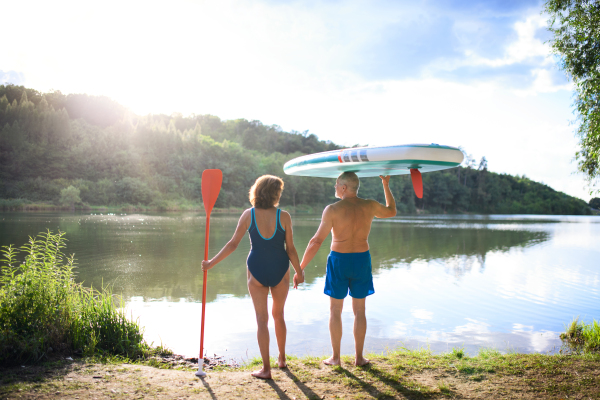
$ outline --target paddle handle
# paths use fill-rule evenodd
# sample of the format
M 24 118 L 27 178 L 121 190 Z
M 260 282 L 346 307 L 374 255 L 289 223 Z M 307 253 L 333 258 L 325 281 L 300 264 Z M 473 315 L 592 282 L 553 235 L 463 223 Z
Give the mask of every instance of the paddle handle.
M 206 295 L 207 281 L 207 272 L 205 269 L 203 276 L 202 308 L 201 326 L 200 349 L 200 353 L 198 361 L 200 367 L 203 362 L 203 348 L 204 336 L 205 314 Z M 209 244 L 210 217 L 210 213 L 209 212 L 206 217 L 206 225 L 204 255 L 204 260 L 208 260 Z

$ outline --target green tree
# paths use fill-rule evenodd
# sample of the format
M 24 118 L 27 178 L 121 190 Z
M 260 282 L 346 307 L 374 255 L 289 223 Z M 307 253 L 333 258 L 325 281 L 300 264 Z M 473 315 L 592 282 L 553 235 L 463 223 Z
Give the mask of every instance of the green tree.
M 80 190 L 72 186 L 70 186 L 61 190 L 60 195 L 60 204 L 69 206 L 73 209 L 75 203 L 81 202 L 80 196 Z
M 590 207 L 594 208 L 595 209 L 600 209 L 600 198 L 595 197 L 597 198 L 592 198 L 589 202 Z
M 561 56 L 560 65 L 575 84 L 576 90 L 575 107 L 578 115 L 579 123 L 577 134 L 580 139 L 580 149 L 576 154 L 579 169 L 587 175 L 591 187 L 600 175 L 600 0 L 547 0 L 545 11 L 550 15 L 549 29 L 554 35 L 552 46 L 555 53 Z

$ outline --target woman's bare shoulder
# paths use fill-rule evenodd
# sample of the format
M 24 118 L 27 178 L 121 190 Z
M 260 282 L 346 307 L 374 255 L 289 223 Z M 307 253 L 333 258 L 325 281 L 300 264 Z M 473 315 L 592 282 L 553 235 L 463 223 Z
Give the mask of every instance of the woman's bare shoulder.
M 292 220 L 290 213 L 286 211 L 282 210 L 281 209 L 280 219 L 281 217 L 281 222 L 284 224 L 288 224 L 288 222 L 291 226 Z
M 251 217 L 251 212 L 252 208 L 249 208 L 245 210 L 244 211 L 240 217 L 239 221 L 242 222 L 248 222 L 249 224 Z

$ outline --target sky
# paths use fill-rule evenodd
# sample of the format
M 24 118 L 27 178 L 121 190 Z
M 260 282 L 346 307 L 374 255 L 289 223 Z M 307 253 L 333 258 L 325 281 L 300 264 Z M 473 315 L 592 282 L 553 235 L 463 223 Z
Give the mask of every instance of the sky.
M 543 2 L 526 0 L 370 1 L 348 0 L 297 1 L 253 0 L 89 1 L 21 1 L 2 4 L 5 37 L 0 54 L 0 84 L 12 83 L 39 90 L 108 96 L 139 114 L 153 113 L 212 114 L 225 120 L 243 118 L 281 127 L 284 131 L 308 132 L 341 145 L 384 145 L 418 143 L 434 143 L 461 147 L 477 161 L 486 156 L 489 171 L 525 176 L 587 201 L 592 197 L 584 175 L 577 173 L 573 86 L 559 68 L 549 46 L 548 16 L 543 14 Z

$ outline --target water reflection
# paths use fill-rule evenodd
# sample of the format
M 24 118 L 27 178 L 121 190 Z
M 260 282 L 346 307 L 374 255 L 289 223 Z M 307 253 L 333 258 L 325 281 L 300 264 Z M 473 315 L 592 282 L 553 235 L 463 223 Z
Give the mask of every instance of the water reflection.
M 387 347 L 429 345 L 435 352 L 462 345 L 471 353 L 482 347 L 513 348 L 523 351 L 548 351 L 559 343 L 557 333 L 575 316 L 597 318 L 600 295 L 600 267 L 596 261 L 600 255 L 597 245 L 600 234 L 600 219 L 590 217 L 489 216 L 429 216 L 425 217 L 404 217 L 374 222 L 370 239 L 376 294 L 368 299 L 368 350 L 381 351 Z M 164 343 L 183 355 L 197 352 L 202 282 L 200 264 L 203 254 L 205 217 L 197 213 L 92 215 L 57 213 L 1 213 L 0 218 L 0 245 L 23 243 L 29 235 L 48 229 L 66 231 L 69 253 L 74 253 L 79 265 L 77 277 L 87 285 L 111 284 L 116 293 L 122 293 L 132 314 L 140 318 L 149 340 Z M 236 252 L 208 273 L 206 343 L 209 351 L 240 357 L 257 355 L 254 312 L 247 293 L 245 261 L 249 250 L 249 240 L 243 240 Z M 328 298 L 322 294 L 329 243 L 325 243 L 306 271 L 306 283 L 297 291 L 290 291 L 286 312 L 289 351 L 294 354 L 326 354 L 329 348 L 328 323 Z M 239 216 L 215 214 L 211 220 L 210 254 L 214 254 L 231 238 Z M 294 221 L 295 242 L 301 254 L 319 225 L 319 216 L 295 216 Z M 347 303 L 342 316 L 346 328 L 341 350 L 348 355 L 353 352 L 351 330 L 352 312 Z
M 68 251 L 74 253 L 79 265 L 79 278 L 87 284 L 97 286 L 109 284 L 126 298 L 141 296 L 145 299 L 169 298 L 196 301 L 201 299 L 202 275 L 199 268 L 203 253 L 205 216 L 196 214 L 162 215 L 122 214 L 94 215 L 35 214 L 4 214 L 0 239 L 2 244 L 21 243 L 30 235 L 46 229 L 60 229 L 67 233 Z M 374 273 L 391 268 L 398 263 L 410 263 L 417 260 L 439 260 L 444 262 L 446 273 L 459 277 L 474 268 L 484 271 L 486 253 L 530 246 L 549 240 L 549 232 L 505 221 L 493 224 L 476 219 L 458 224 L 453 220 L 427 220 L 405 219 L 376 221 L 373 225 L 370 241 Z M 249 240 L 243 240 L 237 251 L 210 272 L 207 300 L 212 302 L 220 295 L 231 295 L 241 297 L 247 296 L 245 261 L 249 250 Z M 237 224 L 237 216 L 217 215 L 212 218 L 210 244 L 211 256 L 229 240 Z M 319 219 L 314 216 L 293 218 L 296 247 L 302 252 L 318 226 Z M 307 284 L 314 284 L 316 278 L 324 276 L 329 245 L 326 241 L 307 270 L 306 277 Z
M 548 240 L 550 234 L 545 231 L 527 228 L 522 225 L 506 224 L 483 225 L 477 223 L 444 225 L 439 223 L 430 224 L 424 221 L 394 221 L 390 222 L 382 221 L 373 226 L 370 241 L 374 263 L 374 268 L 389 268 L 399 262 L 408 263 L 419 260 L 443 260 L 448 268 L 448 272 L 456 276 L 460 276 L 474 267 L 483 270 L 485 266 L 486 255 L 492 251 L 506 252 L 513 248 L 521 248 L 530 247 Z

